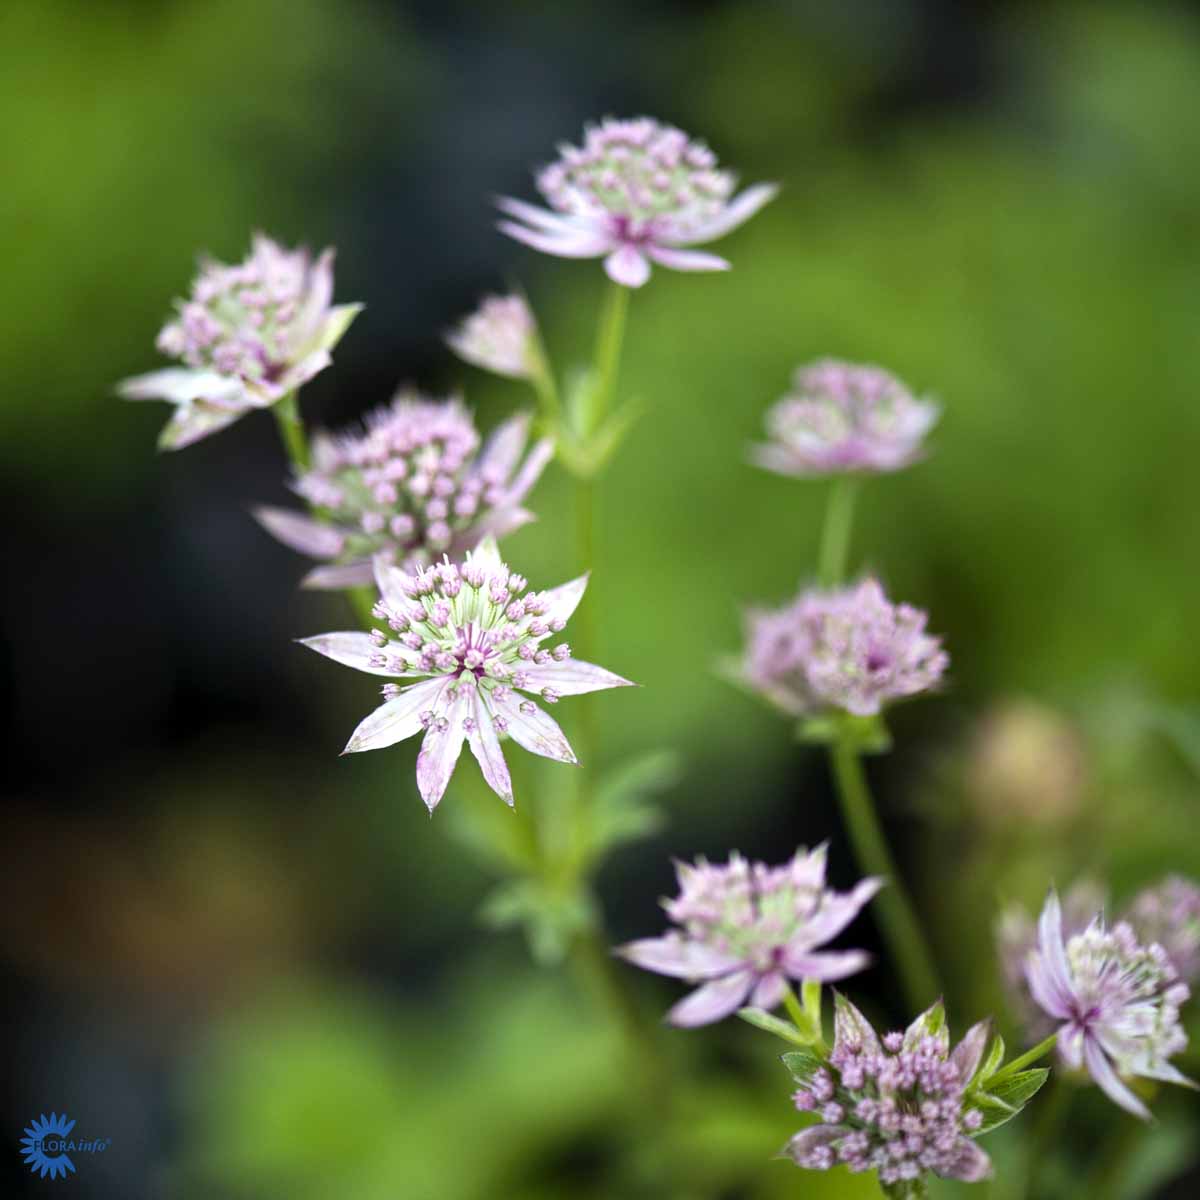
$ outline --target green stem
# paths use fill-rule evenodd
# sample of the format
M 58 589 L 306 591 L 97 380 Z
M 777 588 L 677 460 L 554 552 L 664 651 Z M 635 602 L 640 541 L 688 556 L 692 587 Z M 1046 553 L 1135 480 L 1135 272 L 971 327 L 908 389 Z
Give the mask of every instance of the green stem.
M 1012 1060 L 987 1080 L 989 1089 L 996 1083 L 1005 1079 L 1045 1057 L 1055 1046 L 1058 1036 L 1058 1031 L 1057 1031 L 1017 1058 Z
M 818 581 L 823 588 L 834 588 L 842 582 L 846 573 L 855 506 L 860 481 L 852 475 L 843 475 L 836 478 L 831 486 L 820 543 L 818 562 Z
M 307 435 L 298 409 L 298 392 L 293 390 L 276 403 L 272 409 L 287 458 L 297 474 L 308 470 L 311 464 L 311 456 Z M 374 594 L 371 588 L 360 587 L 345 590 L 346 599 L 359 625 L 369 630 L 376 623 L 371 611 L 374 604 Z M 310 510 L 318 520 L 328 520 L 327 516 L 310 506 Z
M 824 1038 L 821 1009 L 821 983 L 807 979 L 802 986 L 802 1002 L 796 996 L 790 985 L 786 984 L 783 996 L 783 1003 L 792 1022 L 805 1036 L 811 1036 L 813 1046 L 820 1055 L 827 1056 L 828 1050 Z
M 528 360 L 530 372 L 529 380 L 537 398 L 540 409 L 540 422 L 544 432 L 557 440 L 560 436 L 562 423 L 561 404 L 556 380 L 539 331 L 535 330 L 531 338 Z
M 289 461 L 299 471 L 308 469 L 311 461 L 308 441 L 298 409 L 297 391 L 291 391 L 280 400 L 272 408 Z
M 783 999 L 784 1006 L 789 1016 L 798 1029 L 805 1030 L 810 1023 L 810 1016 L 801 1005 L 790 985 L 785 984 Z
M 876 814 L 860 756 L 852 742 L 840 736 L 830 747 L 830 754 L 844 821 L 860 868 L 866 873 L 884 878 L 887 882 L 876 899 L 881 925 L 896 967 L 900 972 L 909 1008 L 919 1012 L 941 995 L 936 971 L 913 908 L 895 865 Z
M 373 589 L 365 586 L 345 589 L 346 598 L 360 625 L 368 630 L 379 625 L 379 621 L 375 617 L 373 611 L 376 599 L 376 595 Z
M 595 350 L 595 388 L 589 426 L 584 432 L 586 437 L 601 426 L 610 406 L 617 377 L 619 361 L 623 344 L 630 290 L 622 285 L 611 282 L 598 331 Z

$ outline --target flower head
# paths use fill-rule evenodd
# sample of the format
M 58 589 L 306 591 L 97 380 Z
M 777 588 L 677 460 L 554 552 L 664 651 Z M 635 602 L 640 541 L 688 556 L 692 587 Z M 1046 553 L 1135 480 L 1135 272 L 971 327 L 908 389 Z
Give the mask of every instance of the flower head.
M 1144 889 L 1136 895 L 1125 912 L 1125 919 L 1133 927 L 1143 944 L 1156 943 L 1162 946 L 1176 972 L 1185 983 L 1193 984 L 1200 980 L 1200 886 L 1191 880 L 1178 875 L 1169 875 L 1155 885 Z
M 695 865 L 677 863 L 680 894 L 662 905 L 679 930 L 627 944 L 618 952 L 639 967 L 691 981 L 703 981 L 703 985 L 671 1009 L 667 1019 L 679 1026 L 695 1026 L 718 1021 L 746 1003 L 769 1010 L 783 1001 L 787 979 L 836 981 L 864 969 L 870 959 L 863 951 L 829 951 L 819 949 L 845 929 L 883 884 L 873 877 L 862 881 L 846 894 L 826 887 L 826 848 L 822 846 L 812 851 L 800 850 L 790 861 L 775 868 L 732 854 L 726 865 L 713 865 L 701 858 Z
M 1036 1003 L 1030 991 L 1026 968 L 1030 954 L 1037 946 L 1038 934 L 1036 920 L 1021 903 L 1013 901 L 1001 911 L 995 926 L 996 943 L 1002 983 L 1009 1008 L 1030 1043 L 1040 1041 L 1053 1031 L 1055 1023 Z M 1106 889 L 1094 879 L 1086 877 L 1077 880 L 1064 892 L 1061 901 L 1063 935 L 1069 938 L 1084 931 L 1104 908 L 1107 900 Z
M 798 1110 L 816 1114 L 822 1122 L 796 1133 L 782 1152 L 802 1167 L 822 1171 L 842 1164 L 853 1172 L 876 1171 L 882 1185 L 917 1180 L 929 1171 L 944 1178 L 976 1183 L 992 1173 L 988 1156 L 972 1139 L 984 1125 L 984 1112 L 972 1107 L 966 1090 L 980 1064 L 990 1034 L 988 1021 L 974 1026 L 952 1052 L 939 1003 L 916 1019 L 904 1033 L 892 1033 L 881 1039 L 854 1005 L 841 996 L 837 997 L 834 1046 L 826 1063 L 813 1063 L 793 1097 Z
M 757 465 L 784 475 L 807 477 L 847 472 L 889 472 L 908 466 L 920 456 L 922 439 L 937 420 L 938 408 L 930 402 L 917 400 L 897 378 L 883 369 L 824 359 L 795 371 L 794 390 L 769 410 L 765 421 L 770 441 L 752 449 L 752 459 Z
M 331 521 L 318 521 L 291 510 L 263 507 L 254 515 L 278 539 L 299 552 L 328 563 L 306 576 L 305 587 L 340 588 L 372 583 L 374 557 L 415 570 L 446 554 L 456 562 L 488 534 L 501 537 L 534 518 L 520 505 L 554 451 L 550 440 L 540 441 L 525 455 L 529 422 L 523 415 L 503 423 L 482 447 L 470 413 L 456 400 L 436 402 L 403 392 L 390 404 L 368 415 L 362 430 L 335 435 L 319 434 L 313 441 L 313 468 L 297 477 L 295 488 L 309 503 L 329 514 Z
M 452 351 L 467 362 L 494 373 L 520 379 L 532 378 L 535 349 L 536 321 L 527 301 L 519 293 L 507 296 L 486 296 L 476 311 L 466 318 L 445 339 Z
M 586 129 L 582 146 L 562 145 L 559 159 L 539 172 L 536 183 L 551 210 L 502 197 L 497 204 L 511 219 L 498 223 L 502 232 L 545 253 L 572 258 L 604 257 L 606 274 L 618 284 L 638 288 L 649 278 L 651 261 L 666 267 L 688 271 L 725 270 L 730 264 L 711 254 L 681 248 L 718 239 L 748 219 L 776 195 L 776 185 L 759 184 L 735 196 L 735 176 L 718 168 L 713 152 L 678 129 L 645 117 L 623 120 L 608 118 Z
M 1179 1009 L 1190 993 L 1159 944 L 1142 945 L 1126 921 L 1109 928 L 1098 915 L 1084 931 L 1064 940 L 1062 913 L 1058 895 L 1051 891 L 1039 919 L 1038 945 L 1029 955 L 1026 966 L 1030 988 L 1035 1001 L 1059 1026 L 1057 1050 L 1068 1067 L 1085 1070 L 1116 1104 L 1146 1120 L 1150 1112 L 1120 1077 L 1140 1077 L 1194 1086 L 1168 1060 L 1187 1046 L 1187 1037 L 1179 1022 Z
M 333 249 L 326 249 L 314 262 L 306 249 L 289 251 L 263 235 L 256 234 L 249 258 L 235 266 L 205 260 L 188 299 L 177 301 L 178 314 L 161 330 L 156 344 L 162 353 L 185 364 L 125 380 L 118 390 L 127 400 L 160 399 L 176 404 L 176 412 L 159 439 L 161 448 L 179 449 L 213 433 L 256 408 L 268 408 L 331 364 L 330 353 L 362 306 L 355 304 L 331 307 L 333 284 Z
M 834 591 L 808 590 L 779 611 L 749 611 L 746 622 L 747 644 L 745 656 L 736 673 L 741 681 L 790 715 L 800 716 L 831 708 L 866 717 L 878 713 L 886 703 L 931 689 L 938 683 L 949 663 L 939 639 L 926 633 L 926 614 L 906 604 L 892 605 L 877 580 L 868 579 L 852 587 Z
M 383 686 L 385 702 L 357 726 L 344 754 L 386 747 L 424 731 L 417 763 L 417 787 L 431 813 L 443 796 L 466 739 L 489 786 L 511 805 L 511 781 L 500 742 L 506 736 L 533 753 L 572 764 L 577 760 L 559 726 L 529 695 L 552 705 L 565 696 L 630 685 L 629 681 L 595 665 L 573 659 L 566 643 L 549 648 L 542 643 L 562 630 L 585 592 L 586 575 L 547 592 L 526 592 L 527 582 L 501 562 L 494 538 L 489 536 L 457 566 L 448 560 L 410 574 L 376 559 L 375 570 L 381 597 L 374 610 L 381 627 L 369 633 L 337 632 L 306 639 L 301 643 L 336 661 L 372 675 L 421 681 L 402 686 L 392 683 Z

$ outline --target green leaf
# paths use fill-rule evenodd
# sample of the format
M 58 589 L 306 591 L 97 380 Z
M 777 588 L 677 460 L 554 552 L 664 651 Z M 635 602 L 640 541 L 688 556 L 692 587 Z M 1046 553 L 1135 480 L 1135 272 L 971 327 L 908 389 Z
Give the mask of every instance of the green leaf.
M 746 1007 L 738 1010 L 737 1015 L 747 1023 L 799 1046 L 810 1046 L 814 1040 L 791 1022 L 778 1018 L 762 1009 L 751 1007 Z
M 817 1070 L 822 1068 L 825 1064 L 823 1059 L 810 1051 L 804 1050 L 786 1052 L 781 1057 L 784 1064 L 796 1082 L 803 1085 L 808 1083 Z
M 973 1136 L 979 1136 L 994 1130 L 1016 1116 L 1043 1085 L 1049 1074 L 1049 1068 L 1034 1068 L 1014 1075 L 1001 1081 L 994 1092 L 985 1089 L 969 1094 L 966 1101 L 967 1106 L 976 1108 L 983 1114 L 984 1122 Z
M 1049 1069 L 1042 1067 L 1022 1071 L 1002 1081 L 994 1088 L 988 1090 L 988 1094 L 1018 1109 L 1022 1107 L 1041 1089 L 1049 1075 Z
M 923 1039 L 930 1036 L 944 1042 L 947 1038 L 945 1011 L 943 1000 L 939 999 L 912 1022 L 905 1032 L 903 1044 L 906 1050 L 914 1048 Z
M 797 725 L 797 739 L 806 744 L 825 745 L 844 740 L 849 742 L 859 753 L 867 754 L 885 753 L 892 748 L 892 740 L 882 715 L 862 717 L 840 712 L 831 712 L 803 718 Z
M 618 408 L 588 442 L 585 451 L 589 475 L 597 475 L 613 456 L 625 438 L 646 410 L 646 406 L 639 398 L 630 398 Z
M 989 1051 L 976 1076 L 974 1082 L 977 1085 L 984 1083 L 998 1070 L 1004 1058 L 1006 1048 L 1003 1038 L 997 1034 L 991 1044 Z
M 589 856 L 594 860 L 615 846 L 644 837 L 660 829 L 666 821 L 662 810 L 647 802 L 650 798 L 667 791 L 677 784 L 682 775 L 682 759 L 674 750 L 654 750 L 634 758 L 616 768 L 602 779 L 597 790 L 590 828 Z
M 502 882 L 486 897 L 480 909 L 480 919 L 493 929 L 523 928 L 532 956 L 542 965 L 553 965 L 563 961 L 573 937 L 591 927 L 595 916 L 591 902 L 585 895 L 566 893 L 551 889 L 540 880 L 522 879 Z

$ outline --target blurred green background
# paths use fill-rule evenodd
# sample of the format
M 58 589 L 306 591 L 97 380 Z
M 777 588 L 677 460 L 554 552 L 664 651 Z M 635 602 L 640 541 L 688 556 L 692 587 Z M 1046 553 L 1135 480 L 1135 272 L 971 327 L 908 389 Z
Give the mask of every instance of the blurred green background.
M 521 389 L 461 368 L 440 345 L 441 332 L 485 291 L 522 281 L 559 362 L 587 354 L 602 288 L 599 267 L 540 258 L 493 232 L 492 194 L 533 195 L 529 172 L 592 117 L 646 111 L 704 137 L 745 180 L 780 179 L 781 198 L 721 246 L 736 268 L 725 276 L 656 275 L 634 299 L 620 387 L 648 410 L 601 486 L 592 609 L 604 663 L 645 686 L 599 697 L 604 769 L 663 748 L 680 755 L 655 834 L 612 855 L 598 885 L 613 940 L 658 932 L 672 858 L 741 850 L 773 861 L 830 836 L 835 883 L 853 879 L 820 755 L 793 744 L 787 725 L 713 676 L 714 659 L 737 648 L 742 603 L 782 600 L 811 569 L 825 489 L 752 471 L 742 454 L 795 365 L 824 354 L 882 363 L 945 406 L 928 462 L 867 488 L 853 550 L 899 596 L 928 609 L 953 658 L 950 688 L 895 715 L 896 750 L 871 773 L 944 967 L 956 1027 L 1001 1008 L 990 933 L 997 905 L 1093 871 L 1121 898 L 1170 869 L 1200 876 L 1197 581 L 1200 498 L 1200 17 L 1184 5 L 1106 2 L 958 4 L 933 0 L 468 5 L 350 0 L 9 0 L 0 12 L 3 304 L 0 314 L 0 484 L 4 506 L 5 833 L 0 866 L 7 1194 L 122 1197 L 457 1200 L 668 1197 L 738 1200 L 872 1195 L 864 1181 L 802 1173 L 770 1158 L 797 1124 L 772 1044 L 745 1026 L 657 1035 L 678 1074 L 670 1108 L 633 1102 L 616 1031 L 570 974 L 533 964 L 519 932 L 483 929 L 476 917 L 498 874 L 470 834 L 499 817 L 464 765 L 432 822 L 412 783 L 413 746 L 337 759 L 376 687 L 298 650 L 289 640 L 345 623 L 337 599 L 295 592 L 301 565 L 253 525 L 246 508 L 287 496 L 272 423 L 257 417 L 176 456 L 152 450 L 166 409 L 117 402 L 114 381 L 157 364 L 153 337 L 202 250 L 236 260 L 258 227 L 286 241 L 338 246 L 337 297 L 368 305 L 301 404 L 311 420 L 337 425 L 384 401 L 405 380 L 439 393 L 461 385 L 485 426 L 529 401 Z M 1001 1168 L 993 1197 L 1093 1195 L 1088 1173 L 1127 1132 L 1124 1117 L 1082 1094 L 1061 1141 L 1027 1162 L 1031 1113 L 987 1141 Z M 1184 1093 L 1163 1097 L 1152 1138 L 1104 1182 L 1113 1197 L 1195 1195 L 1200 1107 Z M 543 587 L 575 572 L 568 480 L 552 467 L 532 498 L 540 519 L 506 543 L 508 560 Z M 32 1179 L 15 1150 L 22 1125 L 53 1107 L 114 1147 L 57 1185 Z M 885 960 L 855 985 L 881 1019 L 903 1020 Z M 679 994 L 668 980 L 629 979 L 648 1016 Z

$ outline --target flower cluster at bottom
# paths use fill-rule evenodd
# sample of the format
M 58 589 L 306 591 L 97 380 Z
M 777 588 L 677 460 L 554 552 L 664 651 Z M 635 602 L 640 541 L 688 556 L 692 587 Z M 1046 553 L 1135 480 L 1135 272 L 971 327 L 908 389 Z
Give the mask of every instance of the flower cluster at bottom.
M 795 1134 L 783 1152 L 802 1167 L 823 1171 L 842 1164 L 855 1173 L 874 1169 L 883 1185 L 915 1180 L 927 1172 L 972 1183 L 987 1177 L 992 1169 L 988 1156 L 971 1139 L 984 1127 L 984 1113 L 969 1103 L 966 1090 L 978 1068 L 988 1040 L 988 1023 L 976 1024 L 952 1053 L 940 1004 L 924 1013 L 903 1033 L 891 1033 L 880 1039 L 860 1012 L 842 996 L 837 997 L 836 1043 L 826 1060 L 802 1053 L 784 1056 L 800 1085 L 792 1098 L 800 1111 L 815 1113 L 823 1122 Z

